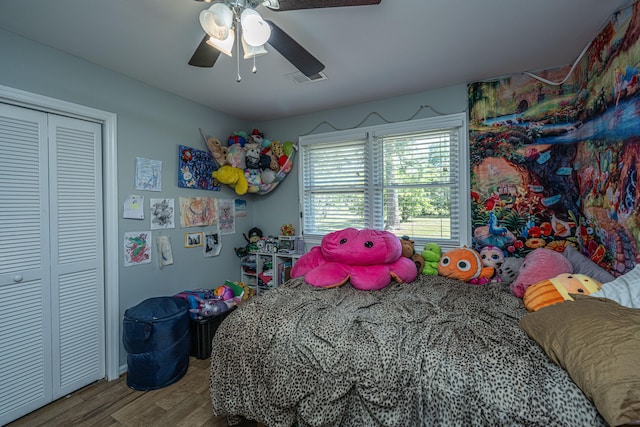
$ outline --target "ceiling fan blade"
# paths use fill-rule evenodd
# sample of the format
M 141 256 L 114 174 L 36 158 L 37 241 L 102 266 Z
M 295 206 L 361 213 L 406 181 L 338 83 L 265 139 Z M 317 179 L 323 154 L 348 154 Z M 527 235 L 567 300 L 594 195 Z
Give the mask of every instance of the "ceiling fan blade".
M 379 4 L 382 0 L 279 0 L 279 9 L 272 9 L 276 11 L 299 10 L 303 9 L 324 8 L 328 8 L 352 6 L 356 6 L 375 5 Z
M 220 51 L 206 43 L 209 37 L 206 33 L 205 35 L 196 49 L 188 63 L 190 65 L 198 67 L 213 67 L 220 54 Z
M 265 20 L 271 27 L 271 34 L 268 43 L 293 65 L 306 76 L 310 78 L 321 72 L 326 67 L 303 47 L 299 44 L 279 27 L 271 21 Z

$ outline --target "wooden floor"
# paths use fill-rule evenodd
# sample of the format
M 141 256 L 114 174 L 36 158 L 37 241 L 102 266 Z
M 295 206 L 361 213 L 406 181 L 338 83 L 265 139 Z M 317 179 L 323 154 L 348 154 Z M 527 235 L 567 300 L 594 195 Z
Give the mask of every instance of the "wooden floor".
M 209 395 L 209 360 L 201 360 L 191 357 L 188 372 L 177 382 L 162 389 L 144 392 L 131 389 L 126 385 L 126 376 L 122 376 L 117 380 L 109 382 L 101 381 L 86 387 L 54 402 L 7 425 L 7 427 L 68 426 L 143 426 L 228 427 L 226 417 L 213 417 Z M 255 427 L 257 423 L 244 420 L 240 427 Z

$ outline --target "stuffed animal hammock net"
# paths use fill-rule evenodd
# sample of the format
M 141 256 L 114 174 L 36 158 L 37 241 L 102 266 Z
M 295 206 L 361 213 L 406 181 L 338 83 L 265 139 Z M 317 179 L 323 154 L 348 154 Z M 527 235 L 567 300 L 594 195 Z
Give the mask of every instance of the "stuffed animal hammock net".
M 228 185 L 240 195 L 248 193 L 262 195 L 267 194 L 274 190 L 284 179 L 292 169 L 297 147 L 291 142 L 282 143 L 265 139 L 255 129 L 250 136 L 243 132 L 235 132 L 230 136 L 227 147 L 214 137 L 206 138 L 200 129 L 200 131 L 217 169 L 212 176 L 222 184 Z

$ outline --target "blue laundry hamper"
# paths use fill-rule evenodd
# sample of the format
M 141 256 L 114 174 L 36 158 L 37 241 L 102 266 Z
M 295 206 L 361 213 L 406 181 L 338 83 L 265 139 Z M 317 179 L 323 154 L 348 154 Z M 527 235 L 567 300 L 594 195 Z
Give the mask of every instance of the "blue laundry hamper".
M 129 387 L 136 390 L 147 391 L 161 388 L 169 385 L 179 380 L 187 372 L 191 345 L 189 308 L 186 300 L 172 297 L 155 297 L 143 301 L 137 305 L 126 310 L 124 314 L 123 325 L 123 345 L 128 353 L 127 358 L 128 370 L 126 380 Z

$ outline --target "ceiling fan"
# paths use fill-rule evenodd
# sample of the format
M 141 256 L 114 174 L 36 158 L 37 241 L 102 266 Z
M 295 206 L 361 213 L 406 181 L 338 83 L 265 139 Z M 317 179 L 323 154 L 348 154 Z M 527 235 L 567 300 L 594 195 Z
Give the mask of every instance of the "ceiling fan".
M 215 6 L 201 13 L 200 20 L 207 32 L 197 47 L 189 61 L 189 65 L 199 67 L 213 67 L 221 52 L 231 56 L 230 52 L 233 45 L 234 28 L 238 34 L 237 44 L 240 44 L 239 30 L 245 26 L 240 24 L 247 10 L 258 17 L 265 24 L 265 29 L 268 33 L 266 41 L 271 46 L 308 78 L 312 78 L 320 73 L 326 67 L 322 63 L 273 22 L 269 20 L 262 20 L 254 9 L 260 4 L 275 11 L 283 11 L 322 8 L 373 5 L 379 4 L 381 0 L 223 0 L 214 3 Z M 248 47 L 245 42 L 247 32 L 245 28 L 242 40 L 245 51 L 245 58 L 254 57 L 262 53 L 267 53 L 263 46 L 252 45 Z M 217 42 L 230 40 L 228 48 L 218 46 Z M 212 9 L 218 9 L 224 13 L 211 13 Z M 207 19 L 211 26 L 205 27 Z M 232 11 L 229 18 L 227 10 Z M 226 20 L 226 24 L 219 25 Z M 207 0 L 195 0 L 209 2 Z

